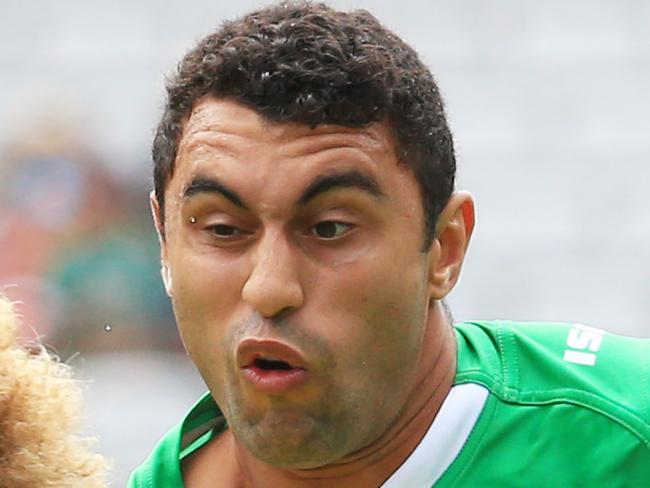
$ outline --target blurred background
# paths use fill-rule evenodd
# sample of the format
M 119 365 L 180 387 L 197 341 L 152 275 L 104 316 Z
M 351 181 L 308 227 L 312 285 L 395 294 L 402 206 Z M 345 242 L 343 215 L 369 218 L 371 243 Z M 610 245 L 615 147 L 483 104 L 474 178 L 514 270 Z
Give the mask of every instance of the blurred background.
M 39 337 L 76 369 L 87 385 L 88 430 L 100 438 L 99 450 L 113 460 L 113 486 L 124 486 L 129 471 L 143 460 L 157 439 L 183 415 L 205 388 L 179 343 L 170 306 L 160 282 L 158 245 L 148 213 L 147 193 L 151 190 L 149 145 L 163 104 L 163 79 L 195 41 L 222 21 L 267 2 L 166 1 L 148 0 L 114 2 L 3 0 L 0 27 L 0 291 L 16 302 L 26 325 L 22 333 L 26 341 Z M 650 185 L 650 3 L 646 0 L 589 1 L 469 0 L 363 0 L 330 2 L 341 9 L 367 8 L 417 49 L 432 70 L 443 92 L 457 147 L 460 188 L 471 190 L 477 200 L 477 225 L 461 281 L 449 300 L 457 320 L 506 318 L 518 320 L 577 321 L 631 336 L 650 337 L 650 214 L 646 188 Z

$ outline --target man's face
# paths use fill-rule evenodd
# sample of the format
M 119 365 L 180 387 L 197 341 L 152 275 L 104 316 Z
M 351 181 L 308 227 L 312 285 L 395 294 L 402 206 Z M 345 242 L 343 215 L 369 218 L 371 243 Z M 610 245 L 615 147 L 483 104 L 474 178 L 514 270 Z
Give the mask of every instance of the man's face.
M 205 98 L 197 104 L 184 127 L 173 177 L 166 188 L 164 260 L 171 273 L 170 293 L 183 342 L 237 438 L 258 458 L 276 466 L 307 468 L 328 464 L 373 442 L 394 423 L 417 384 L 429 300 L 427 289 L 430 254 L 421 252 L 424 218 L 418 186 L 410 170 L 396 161 L 395 142 L 387 124 L 379 123 L 360 130 L 326 125 L 314 129 L 301 125 L 268 123 L 250 108 L 231 101 Z

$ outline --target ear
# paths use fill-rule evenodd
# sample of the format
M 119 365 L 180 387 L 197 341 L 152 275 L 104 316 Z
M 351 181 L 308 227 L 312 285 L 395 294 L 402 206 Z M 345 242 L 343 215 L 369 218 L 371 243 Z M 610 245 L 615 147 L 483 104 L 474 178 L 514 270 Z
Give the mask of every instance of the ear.
M 161 216 L 160 207 L 154 191 L 151 191 L 149 197 L 151 211 L 159 241 L 161 252 L 161 276 L 167 294 L 170 298 L 172 295 L 172 278 L 171 271 L 168 265 L 166 242 L 164 234 L 164 228 Z
M 430 249 L 429 285 L 431 298 L 439 300 L 445 297 L 454 287 L 458 279 L 474 226 L 475 221 L 474 204 L 472 196 L 467 192 L 455 192 L 439 216 L 436 228 L 436 235 Z

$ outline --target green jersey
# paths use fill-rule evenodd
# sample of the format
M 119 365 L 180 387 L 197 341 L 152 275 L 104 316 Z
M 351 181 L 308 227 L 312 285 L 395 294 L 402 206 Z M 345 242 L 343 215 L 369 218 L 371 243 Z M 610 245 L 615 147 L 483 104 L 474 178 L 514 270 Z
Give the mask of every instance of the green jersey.
M 407 478 L 391 477 L 384 486 L 409 488 L 474 487 L 650 487 L 650 340 L 626 338 L 581 325 L 538 323 L 519 324 L 510 322 L 468 322 L 456 325 L 458 364 L 453 393 L 467 386 L 487 391 L 474 420 L 469 414 L 472 424 L 455 450 L 444 435 L 440 437 L 443 410 L 463 410 L 444 404 L 428 433 L 411 457 L 431 458 L 430 464 L 420 462 L 416 466 L 424 476 Z M 203 446 L 227 427 L 210 394 L 206 394 L 191 410 L 184 420 L 163 438 L 143 465 L 132 474 L 128 488 L 183 488 L 180 463 L 183 458 Z M 437 457 L 451 457 L 441 465 Z M 401 479 L 419 479 L 416 484 Z

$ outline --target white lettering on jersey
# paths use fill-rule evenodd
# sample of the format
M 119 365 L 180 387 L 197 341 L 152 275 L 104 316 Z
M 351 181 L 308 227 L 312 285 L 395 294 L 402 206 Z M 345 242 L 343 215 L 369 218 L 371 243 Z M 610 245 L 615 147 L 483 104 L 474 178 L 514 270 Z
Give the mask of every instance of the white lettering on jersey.
M 582 365 L 593 366 L 596 361 L 596 353 L 600 348 L 605 331 L 579 324 L 575 324 L 569 333 L 566 343 L 569 349 L 565 349 L 563 357 L 564 361 Z

